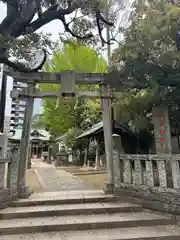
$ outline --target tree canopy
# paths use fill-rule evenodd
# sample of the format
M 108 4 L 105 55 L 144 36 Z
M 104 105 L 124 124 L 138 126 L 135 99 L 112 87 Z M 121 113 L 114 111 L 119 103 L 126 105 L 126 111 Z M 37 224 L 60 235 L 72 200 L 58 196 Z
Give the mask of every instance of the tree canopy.
M 45 99 L 43 103 L 44 103 L 44 119 L 49 129 L 52 134 L 62 134 L 68 131 L 71 133 L 77 132 L 76 133 L 88 128 L 95 123 L 101 118 L 100 111 L 100 104 L 99 100 L 88 100 L 79 97 L 67 102 L 64 98 L 58 98 L 57 100 L 51 99 Z M 80 45 L 74 42 L 72 45 L 64 44 L 63 50 L 55 51 L 54 52 L 52 59 L 45 64 L 44 70 L 48 72 L 57 72 L 67 70 L 74 70 L 78 72 L 88 72 L 92 73 L 99 72 L 104 73 L 107 69 L 107 64 L 103 57 L 98 55 L 93 49 L 84 45 Z M 44 91 L 55 91 L 60 93 L 60 86 L 53 84 L 41 84 L 40 89 Z M 99 86 L 83 85 L 76 85 L 76 90 L 93 90 Z M 80 131 L 76 130 L 80 128 Z
M 134 89 L 127 88 L 125 92 L 122 93 L 118 102 L 119 109 L 118 111 L 120 119 L 128 122 L 131 127 L 138 129 L 148 129 L 152 130 L 151 121 L 151 110 L 153 105 L 163 104 L 163 103 L 170 107 L 171 117 L 176 117 L 176 123 L 178 115 L 171 114 L 179 108 L 179 91 L 177 87 L 180 83 L 179 79 L 180 73 L 180 55 L 178 39 L 177 30 L 179 26 L 180 7 L 170 4 L 165 4 L 164 1 L 159 1 L 153 0 L 146 4 L 141 2 L 136 6 L 136 10 L 130 27 L 125 31 L 124 40 L 115 51 L 112 57 L 112 67 L 120 70 L 121 80 L 126 86 L 130 83 L 134 83 Z
M 49 41 L 49 37 L 44 35 L 39 35 L 36 31 L 46 24 L 54 20 L 60 20 L 64 27 L 65 31 L 69 33 L 72 36 L 81 40 L 89 39 L 93 37 L 93 33 L 92 28 L 96 27 L 102 44 L 110 44 L 110 40 L 106 41 L 103 36 L 102 32 L 105 26 L 113 26 L 113 23 L 104 17 L 104 13 L 106 5 L 106 0 L 57 0 L 0 0 L 7 4 L 7 15 L 0 24 L 0 38 L 1 42 L 0 53 L 0 63 L 4 63 L 15 70 L 22 71 L 36 71 L 42 67 L 46 59 L 46 54 L 45 47 L 53 44 Z M 16 53 L 16 57 L 20 55 L 24 58 L 30 55 L 32 46 L 36 49 L 42 49 L 45 57 L 39 65 L 32 69 L 28 68 L 24 64 L 16 61 L 14 62 L 8 57 L 14 56 L 14 52 Z M 66 17 L 71 15 L 72 13 L 73 15 L 68 22 Z M 43 50 L 40 46 L 44 46 Z M 82 28 L 79 26 L 85 26 Z
M 128 80 L 126 81 L 136 81 L 139 86 L 144 86 L 152 83 L 152 81 L 159 83 L 169 83 L 169 78 L 173 83 L 173 79 L 179 79 L 180 53 L 177 49 L 177 36 L 176 32 L 179 26 L 179 20 L 180 8 L 171 4 L 164 4 L 163 1 L 153 1 L 148 5 L 141 3 L 136 6 L 136 10 L 132 24 L 125 33 L 124 41 L 115 52 L 113 58 L 113 62 L 120 71 L 121 69 L 122 76 Z
M 32 118 L 32 123 L 31 124 L 32 128 L 43 129 L 47 126 L 46 125 L 44 119 L 43 114 L 35 114 Z
M 0 63 L 4 63 L 15 70 L 22 71 L 36 71 L 41 69 L 46 60 L 47 48 L 53 48 L 57 44 L 52 42 L 48 34 L 38 33 L 37 31 L 46 24 L 54 20 L 60 20 L 64 27 L 66 33 L 80 40 L 88 40 L 92 38 L 97 38 L 97 34 L 103 45 L 111 43 L 113 39 L 105 40 L 103 33 L 103 29 L 107 26 L 113 27 L 113 22 L 116 22 L 117 15 L 113 13 L 114 6 L 119 5 L 121 10 L 123 11 L 125 5 L 123 1 L 113 0 L 108 1 L 106 0 L 30 0 L 0 0 L 7 5 L 7 15 L 0 24 Z M 33 52 L 41 49 L 44 56 L 41 62 L 33 68 L 28 67 L 18 61 L 22 59 L 33 59 Z M 180 44 L 180 39 L 179 26 L 176 26 L 176 29 L 171 29 L 176 31 L 176 37 L 177 47 L 179 50 Z M 138 0 L 137 2 L 146 2 L 151 9 L 154 1 L 146 1 Z M 157 0 L 156 3 L 165 6 L 166 0 Z M 111 9 L 108 20 L 105 15 L 107 9 Z M 178 6 L 177 1 L 167 1 L 167 2 L 171 2 L 171 5 Z M 163 28 L 169 25 L 168 20 L 162 23 Z M 154 7 L 154 13 L 159 14 L 158 10 Z M 9 57 L 15 57 L 15 62 L 13 62 Z M 174 25 L 179 25 L 178 18 Z M 98 34 L 94 30 L 96 27 Z M 139 19 L 137 17 L 137 24 Z M 119 31 L 122 31 L 120 27 Z

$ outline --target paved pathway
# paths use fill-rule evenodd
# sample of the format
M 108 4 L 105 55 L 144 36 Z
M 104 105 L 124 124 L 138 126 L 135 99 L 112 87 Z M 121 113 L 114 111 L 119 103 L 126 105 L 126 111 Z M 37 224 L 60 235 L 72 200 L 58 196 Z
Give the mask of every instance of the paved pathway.
M 32 159 L 32 168 L 36 169 L 36 171 L 37 171 L 41 182 L 44 183 L 45 187 L 45 191 L 50 192 L 59 191 L 78 190 L 90 189 L 94 189 L 93 186 L 92 186 L 69 173 L 63 170 L 58 168 L 58 169 L 54 167 L 54 164 L 49 164 L 45 163 L 38 159 L 34 159 L 33 161 Z

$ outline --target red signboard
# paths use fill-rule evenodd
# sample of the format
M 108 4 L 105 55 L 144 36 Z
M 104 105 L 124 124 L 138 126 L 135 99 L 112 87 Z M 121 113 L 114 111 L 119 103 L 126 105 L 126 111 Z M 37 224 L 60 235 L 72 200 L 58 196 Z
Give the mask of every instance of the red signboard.
M 160 123 L 160 133 L 159 131 L 160 137 L 160 143 L 165 143 L 166 139 L 165 138 L 165 125 L 164 121 L 161 120 Z

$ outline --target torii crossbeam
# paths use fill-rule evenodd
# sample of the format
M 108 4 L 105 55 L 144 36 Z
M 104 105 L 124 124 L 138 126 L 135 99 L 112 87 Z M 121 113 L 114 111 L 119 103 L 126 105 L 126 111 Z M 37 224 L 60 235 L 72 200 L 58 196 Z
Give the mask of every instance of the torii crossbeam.
M 34 98 L 39 98 L 52 97 L 56 98 L 61 97 L 69 98 L 75 97 L 80 95 L 89 98 L 101 98 L 102 112 L 104 127 L 104 135 L 105 145 L 106 157 L 108 172 L 108 180 L 107 187 L 108 191 L 112 191 L 114 186 L 113 171 L 113 163 L 112 150 L 113 146 L 112 139 L 112 125 L 111 123 L 112 119 L 111 106 L 112 96 L 110 87 L 114 86 L 114 83 L 118 88 L 118 78 L 113 78 L 113 75 L 110 73 L 77 73 L 74 71 L 66 71 L 58 73 L 45 73 L 43 72 L 31 73 L 9 72 L 5 73 L 11 76 L 17 81 L 20 82 L 27 82 L 27 88 L 25 92 L 20 92 L 16 90 L 12 91 L 11 96 L 13 98 L 23 97 L 27 98 L 24 118 L 23 129 L 20 147 L 19 179 L 18 183 L 20 187 L 19 192 L 22 192 L 22 196 L 28 195 L 28 188 L 26 187 L 25 174 L 26 169 L 28 152 L 29 142 L 29 137 L 31 125 L 31 119 L 33 111 Z M 36 83 L 61 84 L 61 93 L 52 92 L 48 93 L 39 92 L 35 88 Z M 100 85 L 100 91 L 90 92 L 82 92 L 76 93 L 74 89 L 75 84 L 83 84 L 87 85 L 91 84 Z

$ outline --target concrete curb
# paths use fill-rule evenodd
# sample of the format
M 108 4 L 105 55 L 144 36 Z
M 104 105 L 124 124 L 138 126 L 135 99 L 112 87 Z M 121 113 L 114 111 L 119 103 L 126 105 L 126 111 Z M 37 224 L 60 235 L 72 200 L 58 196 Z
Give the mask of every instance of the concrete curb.
M 106 171 L 103 172 L 87 172 L 77 173 L 73 173 L 74 176 L 78 176 L 89 175 L 96 175 L 109 173 Z
M 43 188 L 47 188 L 41 176 L 37 170 L 38 169 L 33 169 L 34 172 L 41 187 Z

